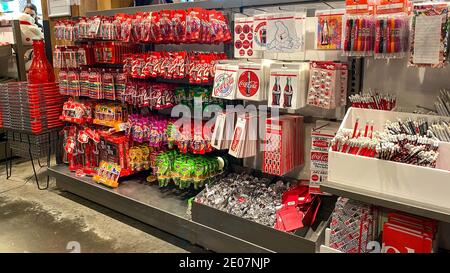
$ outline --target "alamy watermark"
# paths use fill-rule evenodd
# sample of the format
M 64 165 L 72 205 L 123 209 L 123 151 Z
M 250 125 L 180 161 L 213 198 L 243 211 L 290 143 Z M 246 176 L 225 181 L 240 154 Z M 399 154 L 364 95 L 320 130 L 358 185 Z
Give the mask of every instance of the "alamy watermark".
M 266 121 L 269 116 L 276 121 L 279 117 L 280 113 L 278 108 L 270 108 L 266 105 L 259 105 L 250 103 L 245 106 L 241 104 L 233 105 L 226 105 L 222 107 L 216 104 L 209 104 L 203 109 L 203 101 L 201 97 L 195 97 L 193 110 L 189 107 L 187 105 L 179 104 L 172 108 L 171 115 L 172 118 L 178 118 L 174 124 L 179 130 L 182 135 L 190 135 L 192 128 L 194 128 L 194 132 L 199 134 L 201 133 L 205 138 L 210 139 L 213 133 L 213 129 L 216 122 L 216 118 L 222 113 L 227 115 L 227 117 L 247 117 L 248 121 L 247 128 L 257 128 L 257 130 L 248 134 L 248 140 L 253 141 L 263 140 L 266 129 Z M 234 129 L 235 124 L 235 118 L 231 118 L 226 120 L 226 127 Z M 223 139 L 227 141 L 232 139 Z

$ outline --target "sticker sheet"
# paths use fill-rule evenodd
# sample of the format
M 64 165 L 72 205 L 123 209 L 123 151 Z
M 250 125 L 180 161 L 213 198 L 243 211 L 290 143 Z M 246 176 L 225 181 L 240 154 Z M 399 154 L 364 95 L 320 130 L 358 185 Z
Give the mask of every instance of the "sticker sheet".
M 306 50 L 305 49 L 305 25 L 306 15 L 302 13 L 293 12 L 295 13 L 288 12 L 290 13 L 285 13 L 273 14 L 267 17 L 267 51 L 273 53 L 292 53 Z

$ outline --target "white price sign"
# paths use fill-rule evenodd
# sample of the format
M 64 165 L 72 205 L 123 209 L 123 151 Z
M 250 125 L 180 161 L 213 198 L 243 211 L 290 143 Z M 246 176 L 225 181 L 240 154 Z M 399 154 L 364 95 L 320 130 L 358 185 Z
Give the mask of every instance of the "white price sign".
M 71 14 L 71 0 L 47 0 L 48 2 L 48 11 L 49 17 L 53 17 L 70 16 Z

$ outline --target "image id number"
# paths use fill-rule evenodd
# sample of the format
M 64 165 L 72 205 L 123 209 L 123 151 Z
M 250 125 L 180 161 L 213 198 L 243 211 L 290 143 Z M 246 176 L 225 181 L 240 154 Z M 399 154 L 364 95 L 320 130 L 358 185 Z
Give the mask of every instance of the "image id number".
M 267 267 L 270 262 L 270 258 L 224 258 L 223 268 L 252 268 L 263 269 Z

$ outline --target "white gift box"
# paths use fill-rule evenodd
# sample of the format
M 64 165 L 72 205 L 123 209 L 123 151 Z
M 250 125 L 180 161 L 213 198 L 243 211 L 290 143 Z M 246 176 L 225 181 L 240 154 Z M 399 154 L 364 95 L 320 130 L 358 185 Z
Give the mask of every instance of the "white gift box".
M 450 209 L 450 143 L 446 142 L 439 142 L 439 156 L 437 160 L 436 168 L 431 168 L 361 156 L 348 154 L 329 150 L 329 156 L 328 181 L 355 188 L 408 199 L 412 201 Z M 385 124 L 387 120 L 394 121 L 400 118 L 404 120 L 408 118 L 415 119 L 420 118 L 424 118 L 431 121 L 441 119 L 450 122 L 450 118 L 398 112 L 350 108 L 347 113 L 339 129 L 352 129 L 358 117 L 360 122 L 370 121 L 374 121 L 374 130 L 383 130 Z

